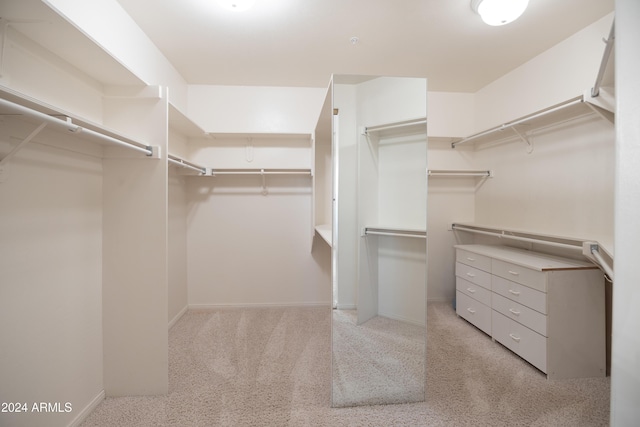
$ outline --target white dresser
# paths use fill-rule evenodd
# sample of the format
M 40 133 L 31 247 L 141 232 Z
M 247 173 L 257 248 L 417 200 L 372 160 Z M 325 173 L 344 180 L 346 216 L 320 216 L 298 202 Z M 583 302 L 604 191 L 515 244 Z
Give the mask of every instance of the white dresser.
M 456 313 L 472 324 L 552 378 L 602 377 L 606 375 L 605 298 L 604 278 L 602 273 L 594 264 L 503 246 L 477 245 L 456 245 Z

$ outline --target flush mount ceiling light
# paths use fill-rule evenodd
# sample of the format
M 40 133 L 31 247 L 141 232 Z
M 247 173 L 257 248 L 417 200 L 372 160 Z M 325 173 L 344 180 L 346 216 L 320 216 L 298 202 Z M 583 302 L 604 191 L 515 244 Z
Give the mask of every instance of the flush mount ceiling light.
M 528 0 L 471 0 L 471 8 L 480 15 L 483 21 L 487 24 L 493 26 L 500 26 L 512 22 L 522 15 L 528 4 Z
M 256 0 L 218 0 L 218 3 L 224 8 L 230 10 L 239 12 L 246 11 L 250 9 L 254 6 Z

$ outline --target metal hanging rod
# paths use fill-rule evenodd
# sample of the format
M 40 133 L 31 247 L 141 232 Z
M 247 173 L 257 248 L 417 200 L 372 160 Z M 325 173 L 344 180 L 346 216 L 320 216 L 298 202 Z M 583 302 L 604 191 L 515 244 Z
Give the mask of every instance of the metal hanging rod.
M 148 156 L 154 155 L 153 147 L 144 145 L 138 145 L 134 143 L 121 140 L 80 126 L 73 123 L 71 119 L 67 117 L 63 120 L 41 112 L 4 99 L 0 98 L 0 105 L 19 115 L 25 115 L 33 117 L 46 123 L 75 134 L 78 133 L 83 133 L 105 142 L 121 146 L 144 153 Z
M 576 241 L 576 244 L 572 244 L 557 242 L 551 240 L 539 239 L 514 235 L 506 234 L 504 230 L 500 230 L 499 232 L 481 230 L 462 226 L 457 224 L 453 224 L 452 227 L 453 230 L 463 231 L 500 238 L 540 244 L 574 250 L 578 250 L 582 251 L 582 245 L 583 241 Z
M 589 249 L 590 253 L 595 259 L 601 268 L 610 279 L 612 283 L 614 280 L 614 272 L 612 267 L 608 263 L 602 256 L 599 251 L 599 245 L 596 243 L 589 243 Z
M 367 135 L 371 132 L 375 132 L 380 131 L 394 129 L 411 126 L 424 124 L 428 123 L 426 118 L 419 118 L 417 119 L 413 119 L 404 121 L 400 121 L 381 125 L 364 127 L 363 135 Z
M 363 236 L 370 235 L 395 236 L 400 237 L 421 238 L 426 239 L 426 231 L 418 230 L 409 230 L 392 228 L 374 227 L 365 227 L 363 231 Z
M 311 169 L 226 169 L 211 169 L 211 176 L 220 175 L 311 175 Z
M 608 39 L 603 39 L 604 43 L 606 44 L 602 59 L 598 73 L 593 87 L 591 90 L 591 96 L 596 98 L 599 94 L 600 86 L 606 70 L 609 60 L 612 51 L 614 47 L 615 35 L 615 19 L 611 27 Z
M 205 175 L 206 173 L 206 168 L 200 167 L 196 165 L 179 158 L 175 156 L 169 155 L 168 160 L 168 162 L 182 167 L 188 169 L 195 171 L 201 174 L 201 175 Z
M 432 170 L 428 170 L 428 176 L 442 176 L 465 177 L 493 177 L 493 174 L 491 170 Z
M 540 118 L 575 105 L 585 102 L 582 96 L 566 102 L 530 115 L 495 127 L 451 143 L 453 149 L 458 145 L 463 144 L 488 135 L 508 129 L 521 124 L 524 124 L 534 119 Z

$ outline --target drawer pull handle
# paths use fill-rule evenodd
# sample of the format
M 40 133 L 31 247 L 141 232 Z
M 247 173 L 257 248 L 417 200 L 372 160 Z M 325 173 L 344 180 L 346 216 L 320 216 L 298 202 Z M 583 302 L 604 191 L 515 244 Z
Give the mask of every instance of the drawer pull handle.
M 508 292 L 512 294 L 517 296 L 520 295 L 521 292 L 519 291 L 515 291 L 511 289 L 509 289 Z
M 521 314 L 520 313 L 520 312 L 510 308 L 509 310 L 512 314 L 517 315 Z
M 509 334 L 509 335 L 514 341 L 519 342 L 521 338 L 519 337 L 518 337 L 512 333 Z
M 467 311 L 471 313 L 471 314 L 475 314 L 476 312 L 475 310 L 471 308 L 467 308 Z
M 467 257 L 466 259 L 469 261 L 473 262 L 474 260 L 475 262 L 475 258 Z
M 470 277 L 475 277 L 475 274 L 467 272 L 466 275 Z
M 477 291 L 474 289 L 469 287 L 468 289 L 467 287 L 467 291 L 471 293 L 475 293 Z
M 518 276 L 519 274 L 520 273 L 515 271 L 509 270 L 508 271 L 509 273 L 513 275 Z

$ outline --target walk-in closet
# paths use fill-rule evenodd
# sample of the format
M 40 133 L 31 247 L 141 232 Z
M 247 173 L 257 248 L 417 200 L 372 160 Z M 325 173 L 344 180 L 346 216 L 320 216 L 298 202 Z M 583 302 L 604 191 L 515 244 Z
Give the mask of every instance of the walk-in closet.
M 273 28 L 237 10 L 223 11 L 218 3 L 197 14 L 215 14 L 208 28 L 249 32 L 236 39 L 204 40 L 212 54 L 200 56 L 202 68 L 180 66 L 174 56 L 191 56 L 200 45 L 183 45 L 179 55 L 167 40 L 152 31 L 153 19 L 131 0 L 76 2 L 64 0 L 5 0 L 0 2 L 0 421 L 0 426 L 203 425 L 388 425 L 560 423 L 631 425 L 638 415 L 635 319 L 638 190 L 637 87 L 638 5 L 632 0 L 616 0 L 561 36 L 555 34 L 534 54 L 528 50 L 489 80 L 465 58 L 448 59 L 444 75 L 437 67 L 412 68 L 430 54 L 436 58 L 459 40 L 442 36 L 438 50 L 425 52 L 387 46 L 378 38 L 395 16 L 381 0 L 370 5 L 371 19 L 343 4 L 344 47 L 332 48 L 333 36 L 313 38 L 318 46 L 298 47 L 295 31 L 303 32 L 286 0 L 265 15 L 274 20 Z M 522 21 L 489 30 L 467 0 L 460 8 L 410 0 L 411 18 L 388 34 L 410 30 L 421 13 L 437 14 L 463 38 L 478 40 L 472 63 L 504 60 L 504 44 L 518 38 L 518 26 L 539 19 L 545 6 L 531 1 Z M 242 60 L 230 54 L 269 27 L 274 46 L 290 46 L 298 63 L 269 67 L 286 60 L 279 49 L 248 50 Z M 194 0 L 180 6 L 156 4 L 159 19 L 173 10 L 176 42 L 189 33 L 178 24 L 200 4 Z M 326 49 L 333 49 L 336 64 L 319 83 L 308 84 L 309 64 L 324 72 Z M 294 9 L 325 21 L 343 15 L 314 2 Z M 292 28 L 286 43 L 277 42 L 277 14 L 287 15 Z M 479 45 L 491 39 L 496 53 Z M 467 85 L 442 84 L 463 77 Z M 205 79 L 212 56 L 218 62 Z M 249 79 L 260 73 L 269 84 Z M 463 17 L 453 26 L 448 15 Z M 192 32 L 204 29 L 199 19 Z

